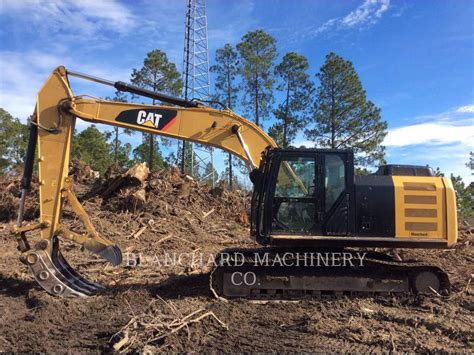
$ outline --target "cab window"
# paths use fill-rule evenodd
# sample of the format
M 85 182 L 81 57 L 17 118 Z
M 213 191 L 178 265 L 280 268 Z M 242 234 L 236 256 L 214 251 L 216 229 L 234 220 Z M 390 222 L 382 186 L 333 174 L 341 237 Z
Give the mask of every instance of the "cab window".
M 275 193 L 275 197 L 287 197 L 300 198 L 314 195 L 315 175 L 315 162 L 314 158 L 309 158 L 299 157 L 293 159 L 283 160 L 280 165 L 278 175 Z
M 296 157 L 281 161 L 279 169 L 275 191 L 274 200 L 273 231 L 288 232 L 298 233 L 311 231 L 315 224 L 316 206 L 315 190 L 316 168 L 316 163 L 314 158 Z
M 328 154 L 325 158 L 325 208 L 326 212 L 330 209 L 339 197 L 345 190 L 346 186 L 346 178 L 345 165 L 343 160 L 340 155 L 332 154 Z

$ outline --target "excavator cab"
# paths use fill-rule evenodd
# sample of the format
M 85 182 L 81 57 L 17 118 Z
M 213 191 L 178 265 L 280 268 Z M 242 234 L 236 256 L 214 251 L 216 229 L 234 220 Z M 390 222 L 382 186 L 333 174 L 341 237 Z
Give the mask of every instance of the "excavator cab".
M 354 179 L 353 175 L 354 167 L 352 150 L 298 149 L 290 149 L 272 148 L 266 150 L 262 155 L 261 163 L 254 179 L 255 185 L 252 199 L 251 228 L 253 238 L 261 244 L 266 245 L 285 240 L 289 245 L 300 236 L 308 237 L 329 235 L 346 236 L 349 230 L 349 214 L 353 195 Z

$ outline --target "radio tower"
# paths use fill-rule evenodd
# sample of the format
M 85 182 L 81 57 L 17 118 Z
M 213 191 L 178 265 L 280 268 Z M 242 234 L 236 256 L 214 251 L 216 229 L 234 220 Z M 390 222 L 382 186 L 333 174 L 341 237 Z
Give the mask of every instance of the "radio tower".
M 183 79 L 184 83 L 183 94 L 185 99 L 199 99 L 208 100 L 210 96 L 209 64 L 208 55 L 207 21 L 206 6 L 206 0 L 187 0 L 186 16 L 185 23 L 185 32 L 183 66 Z M 181 155 L 181 170 L 184 174 L 186 165 L 189 164 L 191 175 L 199 168 L 201 164 L 205 164 L 205 160 L 194 153 L 192 142 L 186 144 L 183 140 Z M 213 153 L 211 148 L 210 153 L 202 149 L 196 149 L 209 155 L 212 167 L 212 186 L 215 182 L 213 163 Z M 187 148 L 191 150 L 190 162 L 186 162 L 186 152 Z M 210 176 L 205 176 L 201 178 L 206 180 Z

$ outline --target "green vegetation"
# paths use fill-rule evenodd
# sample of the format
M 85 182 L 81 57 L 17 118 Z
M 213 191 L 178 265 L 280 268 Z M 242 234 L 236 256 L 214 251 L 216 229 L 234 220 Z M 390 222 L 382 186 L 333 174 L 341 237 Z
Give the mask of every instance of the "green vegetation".
M 356 174 L 368 174 L 368 168 L 384 161 L 385 149 L 382 144 L 387 132 L 387 122 L 382 118 L 380 109 L 368 99 L 353 64 L 335 53 L 329 53 L 314 80 L 309 74 L 310 64 L 305 56 L 292 51 L 278 56 L 276 39 L 261 29 L 245 33 L 236 45 L 228 43 L 216 50 L 214 64 L 210 67 L 213 77 L 214 89 L 211 97 L 234 111 L 243 113 L 263 129 L 263 121 L 273 118 L 273 122 L 267 130 L 279 146 L 288 147 L 294 144 L 298 135 L 315 142 L 316 147 L 341 148 L 353 148 L 356 154 Z M 160 137 L 161 144 L 156 143 L 153 135 L 145 134 L 141 144 L 135 147 L 122 141 L 123 137 L 132 134 L 131 130 L 114 127 L 102 133 L 93 125 L 75 135 L 72 156 L 83 160 L 96 170 L 103 172 L 113 161 L 123 169 L 137 162 L 146 161 L 151 169 L 159 169 L 181 160 L 182 149 L 163 158 L 161 148 L 170 141 Z M 141 68 L 133 69 L 130 80 L 134 85 L 180 97 L 183 85 L 180 73 L 162 50 L 156 49 L 147 53 Z M 0 107 L 0 174 L 5 174 L 21 166 L 26 150 L 29 128 Z M 242 161 L 228 154 L 225 163 L 226 167 L 219 177 L 211 164 L 207 164 L 202 171 L 192 170 L 195 178 L 207 176 L 206 182 L 220 179 L 231 188 L 244 186 L 236 171 L 246 175 L 247 171 Z M 473 218 L 473 185 L 465 186 L 460 177 L 451 176 L 457 194 L 460 213 L 463 217 Z M 192 174 L 190 161 L 198 159 L 188 143 L 185 154 L 186 168 L 185 173 Z M 118 90 L 111 101 L 127 102 L 130 98 Z M 154 99 L 151 104 L 161 104 Z M 436 175 L 443 175 L 437 168 Z
M 465 184 L 460 176 L 455 176 L 451 173 L 450 178 L 454 189 L 456 193 L 457 204 L 458 212 L 461 218 L 468 220 L 470 224 L 474 224 L 474 182 L 468 185 Z M 438 166 L 434 171 L 435 176 L 444 177 L 445 175 Z
M 132 147 L 129 143 L 124 144 L 119 140 L 120 135 L 132 135 L 133 131 L 130 129 L 122 129 L 115 126 L 111 130 L 106 132 L 106 137 L 111 140 L 112 148 L 113 159 L 114 163 L 121 167 L 128 167 L 131 162 L 129 157 Z M 111 101 L 120 102 L 127 102 L 126 94 L 117 90 L 114 97 L 112 98 L 107 97 L 106 99 Z
M 233 108 L 238 96 L 239 88 L 236 82 L 237 76 L 239 75 L 240 71 L 238 55 L 230 44 L 226 43 L 224 47 L 216 50 L 215 60 L 216 64 L 210 67 L 211 72 L 216 73 L 214 99 L 223 103 L 230 109 Z M 229 153 L 226 160 L 225 180 L 226 179 L 231 190 L 233 188 L 234 180 L 232 154 Z
M 458 210 L 462 218 L 467 219 L 471 224 L 474 219 L 474 183 L 467 185 L 463 182 L 461 176 L 454 176 L 452 173 L 450 177 L 453 184 L 454 190 L 455 188 L 457 198 Z
M 309 113 L 312 107 L 312 99 L 313 85 L 308 74 L 309 64 L 305 57 L 294 52 L 285 53 L 281 63 L 276 66 L 275 73 L 279 81 L 277 89 L 285 94 L 285 101 L 279 104 L 277 108 L 273 112 L 277 122 L 270 128 L 269 133 L 275 140 L 279 146 L 288 147 L 296 137 L 297 132 L 302 130 L 305 125 L 308 121 Z
M 144 134 L 143 143 L 137 146 L 133 151 L 133 163 L 138 163 L 146 161 L 148 165 L 160 169 L 164 168 L 167 164 L 164 160 L 158 145 L 153 145 L 153 151 L 150 151 L 150 143 Z M 152 159 L 150 163 L 150 158 Z
M 93 125 L 90 126 L 74 137 L 73 143 L 72 156 L 82 160 L 91 166 L 91 168 L 100 172 L 104 174 L 105 170 L 113 163 L 112 149 L 111 145 L 107 142 L 107 135 L 101 132 Z
M 0 175 L 8 172 L 21 166 L 25 155 L 28 142 L 29 131 L 28 126 L 21 123 L 19 119 L 14 117 L 1 107 L 0 109 Z
M 242 108 L 248 117 L 253 117 L 256 124 L 260 126 L 261 120 L 269 118 L 274 99 L 273 92 L 274 77 L 272 71 L 277 54 L 276 45 L 276 41 L 273 37 L 262 30 L 258 30 L 249 32 L 242 37 L 241 42 L 237 44 L 237 49 L 240 55 L 241 61 L 241 69 L 243 85 Z
M 131 77 L 131 82 L 136 85 L 157 92 L 170 94 L 176 96 L 180 95 L 183 85 L 180 74 L 177 70 L 176 65 L 168 60 L 166 53 L 158 49 L 148 52 L 141 69 L 133 69 Z M 159 151 L 159 147 L 155 147 L 155 136 L 151 134 L 146 134 L 147 138 L 142 144 L 139 149 L 134 149 L 134 155 L 141 159 L 145 158 L 143 151 L 148 152 L 147 163 L 151 171 L 156 167 L 162 167 L 154 164 L 157 160 L 164 161 Z M 156 105 L 156 101 L 154 98 L 151 104 Z M 159 159 L 154 155 L 160 154 Z
M 333 53 L 326 55 L 326 60 L 316 77 L 319 81 L 314 113 L 313 128 L 305 131 L 307 138 L 316 142 L 318 146 L 330 148 L 352 148 L 356 155 L 356 162 L 360 167 L 384 162 L 384 149 L 382 142 L 387 133 L 387 123 L 381 119 L 381 111 L 371 101 L 367 100 L 366 95 L 358 76 L 351 62 Z

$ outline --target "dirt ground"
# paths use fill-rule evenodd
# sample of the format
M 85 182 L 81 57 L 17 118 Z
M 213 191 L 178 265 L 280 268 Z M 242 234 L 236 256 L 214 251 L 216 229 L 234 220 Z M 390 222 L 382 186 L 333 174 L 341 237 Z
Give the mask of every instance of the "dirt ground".
M 145 190 L 146 202 L 142 204 L 132 203 L 124 190 L 106 198 L 100 192 L 108 183 L 79 185 L 76 190 L 99 232 L 119 244 L 124 255 L 124 264 L 115 268 L 68 242 L 61 242 L 66 257 L 82 274 L 107 286 L 107 290 L 96 296 L 78 299 L 62 299 L 49 296 L 33 282 L 24 265 L 19 261 L 14 238 L 9 234 L 7 220 L 13 218 L 15 213 L 8 213 L 16 204 L 17 181 L 2 181 L 0 189 L 0 351 L 45 351 L 98 352 L 121 351 L 246 351 L 250 352 L 381 351 L 446 351 L 473 352 L 474 296 L 471 288 L 474 260 L 471 229 L 464 225 L 460 244 L 453 250 L 401 250 L 402 258 L 415 258 L 441 267 L 449 273 L 453 289 L 449 296 L 416 296 L 351 299 L 347 298 L 259 304 L 241 301 L 224 302 L 215 299 L 209 290 L 209 266 L 189 262 L 194 257 L 202 255 L 204 261 L 225 247 L 255 247 L 249 239 L 248 222 L 245 211 L 249 208 L 246 194 L 198 186 L 173 171 L 152 175 L 146 183 L 134 188 Z M 63 216 L 68 226 L 81 230 L 78 220 L 67 207 Z M 36 214 L 34 196 L 27 212 L 30 219 Z M 184 253 L 182 262 L 172 263 L 172 257 Z M 37 234 L 31 233 L 30 239 L 37 239 Z

